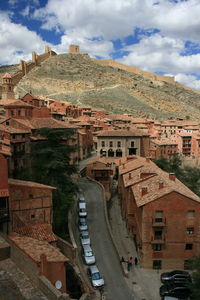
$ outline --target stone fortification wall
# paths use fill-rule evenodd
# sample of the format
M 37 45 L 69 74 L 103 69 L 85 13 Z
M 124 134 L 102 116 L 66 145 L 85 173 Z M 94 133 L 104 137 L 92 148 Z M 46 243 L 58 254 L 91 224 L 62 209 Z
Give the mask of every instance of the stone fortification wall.
M 124 70 L 128 72 L 135 73 L 151 79 L 154 80 L 163 81 L 175 84 L 174 77 L 165 76 L 152 73 L 141 70 L 138 66 L 130 66 L 122 64 L 111 59 L 104 60 L 102 59 L 91 59 L 95 62 L 102 65 L 110 66 Z
M 50 47 L 46 45 L 45 49 L 45 53 L 38 55 L 34 52 L 32 52 L 32 60 L 27 62 L 23 60 L 21 60 L 18 69 L 19 67 L 19 71 L 16 73 L 12 75 L 12 82 L 14 85 L 15 86 L 21 80 L 23 76 L 27 74 L 34 68 L 38 65 L 39 65 L 50 57 L 53 56 L 57 55 L 56 52 L 52 51 Z M 2 86 L 0 86 L 0 97 L 2 94 Z

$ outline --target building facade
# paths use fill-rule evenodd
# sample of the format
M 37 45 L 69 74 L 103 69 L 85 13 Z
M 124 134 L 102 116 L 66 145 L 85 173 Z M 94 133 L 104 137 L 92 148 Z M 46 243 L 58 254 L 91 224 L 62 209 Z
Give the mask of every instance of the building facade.
M 124 157 L 130 157 L 134 155 L 147 156 L 149 155 L 149 146 L 150 144 L 149 135 L 144 133 L 139 130 L 108 130 L 100 132 L 97 136 L 97 152 L 99 156 L 111 157 L 115 158 Z
M 141 266 L 145 268 L 162 269 L 182 269 L 187 266 L 188 259 L 200 254 L 200 242 L 199 238 L 200 230 L 200 198 L 185 186 L 176 178 L 174 174 L 169 174 L 161 170 L 152 162 L 148 159 L 136 157 L 119 167 L 119 190 L 122 199 L 121 201 L 122 213 L 125 219 L 130 234 L 133 238 L 135 242 Z

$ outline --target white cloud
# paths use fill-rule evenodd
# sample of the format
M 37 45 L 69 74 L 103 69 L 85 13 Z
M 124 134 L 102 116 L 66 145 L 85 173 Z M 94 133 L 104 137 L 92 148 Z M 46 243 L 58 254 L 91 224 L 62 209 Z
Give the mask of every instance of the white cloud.
M 1 55 L 0 58 L 0 64 L 12 64 L 19 63 L 19 59 L 26 59 L 26 60 L 31 58 L 31 52 L 34 51 L 43 52 L 45 43 L 34 31 L 30 31 L 24 26 L 11 22 L 8 13 L 4 13 L 0 12 L 0 37 L 1 35 L 0 42 Z
M 200 90 L 200 81 L 196 76 L 192 75 L 189 75 L 180 73 L 175 75 L 175 81 L 176 81 L 191 88 L 198 90 Z
M 138 43 L 124 48 L 124 50 L 130 51 L 130 53 L 119 60 L 125 64 L 132 65 L 136 65 L 140 66 L 143 70 L 147 70 L 153 72 L 157 72 L 161 71 L 175 74 L 179 72 L 182 73 L 192 73 L 199 72 L 200 66 L 200 54 L 189 55 L 187 56 L 182 56 L 181 53 L 184 49 L 184 42 L 180 39 L 175 39 L 167 37 L 164 37 L 159 34 L 154 35 L 149 37 L 145 37 Z
M 86 53 L 87 53 L 92 57 L 96 56 L 100 56 L 104 58 L 110 58 L 109 53 L 113 52 L 114 51 L 113 44 L 112 42 L 103 40 L 92 40 L 82 37 L 77 37 L 76 32 L 70 32 L 69 34 L 63 35 L 61 39 L 61 43 L 57 46 L 54 46 L 54 48 L 57 53 L 60 53 L 67 52 L 70 44 L 76 44 L 80 46 L 81 52 Z
M 30 10 L 30 6 L 28 5 L 22 10 L 21 14 L 25 17 L 29 16 Z
M 122 38 L 128 35 L 132 34 L 134 27 L 140 27 L 145 29 L 152 28 L 156 28 L 160 29 L 162 33 L 170 37 L 186 39 L 190 39 L 194 41 L 200 41 L 199 31 L 200 25 L 200 4 L 199 0 L 181 1 L 177 3 L 173 3 L 167 0 L 163 0 L 159 1 L 159 5 L 152 5 L 156 2 L 152 0 L 143 0 L 141 5 L 141 0 L 110 0 L 75 0 L 71 1 L 61 0 L 49 0 L 46 6 L 35 11 L 34 17 L 41 19 L 44 23 L 44 28 L 48 29 L 52 29 L 59 24 L 63 30 L 63 31 L 77 29 L 84 29 L 86 33 L 86 37 L 100 36 L 106 39 L 111 39 Z

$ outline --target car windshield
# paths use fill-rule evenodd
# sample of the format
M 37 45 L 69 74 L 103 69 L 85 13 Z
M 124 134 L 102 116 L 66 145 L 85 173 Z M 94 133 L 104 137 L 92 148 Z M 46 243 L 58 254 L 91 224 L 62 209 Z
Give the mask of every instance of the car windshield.
M 93 256 L 92 251 L 86 251 L 85 254 L 86 257 L 89 257 Z
M 80 224 L 82 225 L 86 225 L 86 223 L 85 219 L 80 219 Z
M 97 273 L 93 273 L 92 275 L 92 279 L 95 280 L 103 279 L 102 278 L 102 277 L 98 271 Z
M 88 239 L 90 237 L 88 235 L 84 235 L 83 234 L 82 239 Z

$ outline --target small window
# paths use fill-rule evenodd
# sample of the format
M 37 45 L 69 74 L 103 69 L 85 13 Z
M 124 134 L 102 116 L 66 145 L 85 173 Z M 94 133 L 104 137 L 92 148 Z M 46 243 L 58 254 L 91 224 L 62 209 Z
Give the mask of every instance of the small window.
M 162 222 L 163 220 L 163 211 L 162 210 L 158 210 L 156 211 L 155 212 L 155 222 Z
M 113 147 L 113 142 L 111 140 L 109 143 L 110 148 L 111 147 Z
M 29 198 L 32 199 L 33 199 L 33 194 L 29 194 Z
M 153 260 L 153 269 L 157 269 L 157 270 L 162 268 L 162 261 L 160 260 Z
M 117 147 L 120 148 L 121 146 L 121 141 L 118 141 L 117 143 Z
M 133 148 L 135 145 L 134 141 L 131 141 L 131 147 Z
M 192 227 L 186 229 L 187 234 L 191 235 L 192 234 L 194 233 L 194 228 Z
M 185 246 L 185 250 L 192 250 L 193 248 L 193 244 L 186 244 Z
M 102 147 L 105 147 L 105 141 L 102 141 L 101 144 Z
M 31 219 L 34 219 L 35 218 L 35 214 L 31 214 Z
M 0 197 L 0 209 L 4 209 L 7 208 L 7 198 L 3 197 Z
M 154 244 L 152 245 L 153 251 L 162 251 L 162 244 Z
M 187 213 L 187 217 L 194 217 L 195 211 L 196 210 L 188 210 Z
M 15 111 L 11 110 L 11 116 L 14 116 L 14 112 Z

